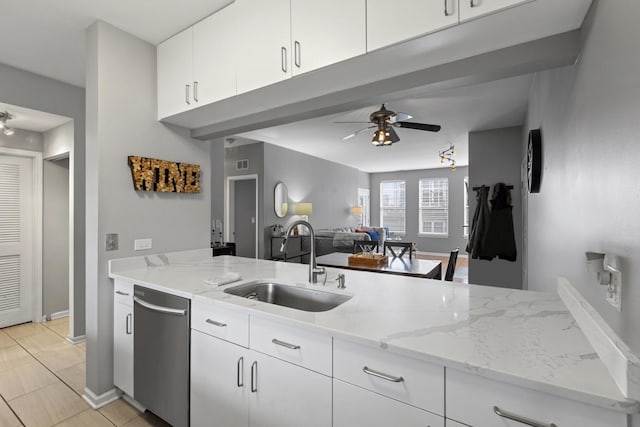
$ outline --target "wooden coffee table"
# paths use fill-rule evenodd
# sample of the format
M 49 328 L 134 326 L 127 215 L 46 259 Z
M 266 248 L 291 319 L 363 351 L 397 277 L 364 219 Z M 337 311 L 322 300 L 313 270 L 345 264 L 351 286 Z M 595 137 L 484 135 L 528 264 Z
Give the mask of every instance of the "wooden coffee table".
M 351 266 L 348 262 L 348 257 L 352 254 L 335 252 L 317 257 L 316 261 L 319 266 L 333 267 L 354 270 L 366 271 L 407 276 L 440 280 L 442 272 L 441 262 L 433 260 L 422 260 L 397 257 L 389 257 L 389 265 L 380 267 L 358 266 Z

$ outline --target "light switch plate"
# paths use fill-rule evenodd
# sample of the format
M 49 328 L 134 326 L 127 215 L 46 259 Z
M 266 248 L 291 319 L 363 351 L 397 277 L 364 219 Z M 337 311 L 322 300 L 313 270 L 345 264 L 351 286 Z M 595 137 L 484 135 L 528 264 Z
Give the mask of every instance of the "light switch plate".
M 152 241 L 151 237 L 146 239 L 136 239 L 134 242 L 134 249 L 135 251 L 146 250 L 152 249 Z
M 118 250 L 119 246 L 118 241 L 118 234 L 114 233 L 108 233 L 110 234 L 106 234 L 106 239 L 105 250 L 108 251 Z

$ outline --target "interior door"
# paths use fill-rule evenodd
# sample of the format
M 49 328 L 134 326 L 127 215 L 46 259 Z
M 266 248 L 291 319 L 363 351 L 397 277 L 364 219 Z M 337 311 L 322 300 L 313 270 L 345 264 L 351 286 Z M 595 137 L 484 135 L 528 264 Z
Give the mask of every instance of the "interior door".
M 31 159 L 5 155 L 0 155 L 0 328 L 32 320 L 33 257 L 33 234 L 34 230 L 33 185 L 32 172 L 33 164 Z
M 256 181 L 252 179 L 249 180 L 239 180 L 235 182 L 234 213 L 234 236 L 236 247 L 236 255 L 244 257 L 256 258 L 256 229 L 257 225 L 256 210 Z

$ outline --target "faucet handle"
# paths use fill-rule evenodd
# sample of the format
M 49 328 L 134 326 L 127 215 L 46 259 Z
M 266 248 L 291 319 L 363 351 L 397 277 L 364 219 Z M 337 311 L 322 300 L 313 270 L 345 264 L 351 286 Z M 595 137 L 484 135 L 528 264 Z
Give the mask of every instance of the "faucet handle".
M 346 288 L 345 281 L 345 275 L 341 273 L 342 274 L 338 274 L 337 278 L 335 279 L 338 283 L 338 289 L 344 289 Z

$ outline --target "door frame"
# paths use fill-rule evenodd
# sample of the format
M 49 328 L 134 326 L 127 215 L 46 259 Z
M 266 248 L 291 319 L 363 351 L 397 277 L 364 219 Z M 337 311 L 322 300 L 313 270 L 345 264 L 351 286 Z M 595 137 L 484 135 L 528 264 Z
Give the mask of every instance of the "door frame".
M 255 258 L 259 260 L 259 219 L 258 215 L 259 209 L 259 176 L 255 174 L 231 176 L 226 177 L 225 192 L 225 221 L 226 225 L 224 234 L 226 243 L 230 241 L 230 220 L 231 214 L 235 208 L 231 206 L 230 201 L 231 183 L 235 184 L 236 181 L 247 180 L 254 180 L 256 189 L 255 196 L 255 216 L 256 220 L 255 227 Z
M 42 202 L 43 196 L 43 164 L 42 153 L 38 152 L 4 147 L 0 147 L 0 154 L 17 157 L 29 158 L 32 160 L 33 210 L 33 240 L 32 244 L 33 252 L 33 258 L 32 311 L 31 315 L 33 323 L 40 323 L 42 320 L 42 240 L 43 206 Z

